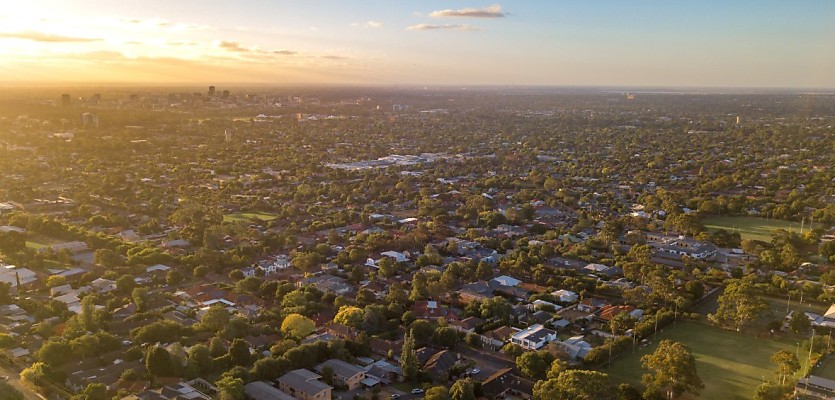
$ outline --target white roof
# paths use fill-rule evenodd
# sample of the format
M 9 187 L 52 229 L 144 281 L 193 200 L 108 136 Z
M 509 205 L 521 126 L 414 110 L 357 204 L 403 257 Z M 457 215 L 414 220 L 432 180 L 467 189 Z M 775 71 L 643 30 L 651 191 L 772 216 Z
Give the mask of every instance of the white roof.
M 512 277 L 505 275 L 503 275 L 498 277 L 494 278 L 494 280 L 506 286 L 516 286 L 521 283 L 521 281 Z

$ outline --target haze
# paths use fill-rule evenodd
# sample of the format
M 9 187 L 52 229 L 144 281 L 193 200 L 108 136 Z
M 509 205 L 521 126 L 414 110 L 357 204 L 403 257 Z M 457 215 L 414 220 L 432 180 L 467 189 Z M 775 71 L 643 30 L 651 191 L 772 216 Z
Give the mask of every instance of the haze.
M 778 2 L 672 1 L 662 2 L 574 1 L 518 2 L 366 1 L 362 2 L 249 0 L 239 1 L 202 0 L 121 2 L 86 0 L 41 0 L 6 4 L 0 15 L 0 79 L 4 84 L 131 83 L 287 83 L 376 85 L 409 84 L 582 85 L 835 88 L 835 3 L 827 1 Z

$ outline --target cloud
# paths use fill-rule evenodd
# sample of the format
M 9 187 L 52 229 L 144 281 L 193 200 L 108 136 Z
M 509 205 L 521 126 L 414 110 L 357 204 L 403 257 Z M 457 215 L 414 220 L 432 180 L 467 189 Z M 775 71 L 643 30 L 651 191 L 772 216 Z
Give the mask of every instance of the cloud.
M 294 55 L 298 54 L 298 52 L 289 50 L 272 50 L 274 51 L 269 51 L 269 53 L 279 55 Z
M 319 57 L 323 59 L 340 60 L 347 59 L 347 57 L 335 55 L 324 55 L 322 56 Z
M 250 52 L 251 50 L 247 48 L 242 46 L 239 42 L 233 41 L 228 41 L 223 40 L 215 42 L 215 46 L 229 51 L 238 52 Z
M 483 18 L 502 18 L 507 15 L 501 10 L 501 6 L 499 4 L 495 4 L 482 9 L 474 8 L 466 8 L 455 10 L 450 9 L 434 11 L 428 15 L 433 18 L 454 17 Z
M 442 25 L 432 24 L 418 24 L 407 27 L 406 30 L 413 31 L 443 30 L 453 30 L 466 31 L 481 30 L 478 26 L 467 25 L 453 24 L 446 24 Z
M 104 39 L 96 38 L 91 38 L 73 37 L 57 35 L 53 35 L 45 33 L 33 31 L 26 31 L 22 32 L 0 33 L 0 38 L 6 38 L 27 40 L 39 42 L 54 43 L 71 43 L 94 42 L 101 41 Z
M 374 20 L 366 22 L 363 26 L 365 28 L 372 28 L 374 29 L 383 27 L 383 23 L 378 21 L 372 21 Z

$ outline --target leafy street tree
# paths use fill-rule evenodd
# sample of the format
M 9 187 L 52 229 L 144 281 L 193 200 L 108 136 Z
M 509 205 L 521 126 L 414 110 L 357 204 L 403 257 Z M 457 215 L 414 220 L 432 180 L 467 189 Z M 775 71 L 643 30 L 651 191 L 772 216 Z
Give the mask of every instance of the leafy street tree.
M 718 300 L 719 304 L 717 311 L 713 314 L 709 315 L 709 319 L 715 323 L 733 326 L 738 332 L 744 326 L 756 320 L 767 308 L 765 302 L 754 293 L 754 288 L 752 284 L 746 280 L 731 280 Z
M 449 391 L 445 386 L 434 386 L 426 391 L 424 397 L 425 400 L 450 400 Z
M 300 340 L 310 334 L 315 328 L 315 323 L 308 318 L 300 314 L 289 314 L 284 320 L 281 325 L 281 332 L 286 336 Z
M 449 392 L 449 396 L 451 400 L 475 400 L 475 395 L 474 391 L 475 385 L 474 381 L 470 378 L 466 378 L 457 380 L 450 388 Z
M 403 374 L 404 381 L 409 382 L 414 381 L 418 375 L 419 369 L 417 357 L 415 353 L 415 347 L 413 335 L 407 333 L 403 340 L 402 350 L 400 360 L 400 364 Z
M 225 376 L 214 383 L 218 390 L 217 400 L 244 400 L 245 396 L 243 379 L 231 376 Z
M 213 332 L 217 332 L 225 328 L 228 324 L 230 320 L 230 314 L 227 309 L 221 306 L 216 305 L 208 308 L 201 319 L 201 324 L 209 330 Z
M 771 361 L 777 364 L 777 369 L 776 373 L 780 378 L 780 384 L 784 386 L 786 377 L 792 375 L 800 369 L 800 364 L 797 356 L 793 353 L 784 350 L 780 350 L 771 357 Z
M 557 378 L 537 381 L 533 390 L 533 395 L 535 400 L 613 400 L 617 399 L 617 394 L 615 389 L 611 383 L 607 374 L 598 371 L 580 370 L 566 370 L 560 374 Z
M 169 352 L 165 348 L 158 346 L 153 346 L 147 351 L 145 362 L 147 371 L 154 376 L 165 377 L 173 376 L 175 371 L 175 365 Z
M 553 358 L 547 351 L 529 351 L 522 354 L 516 358 L 516 364 L 518 369 L 526 376 L 532 379 L 537 380 L 545 379 L 547 371 Z
M 793 391 L 793 387 L 782 385 L 772 382 L 766 382 L 758 386 L 753 397 L 754 400 L 783 400 L 791 398 L 790 396 Z
M 108 400 L 107 393 L 107 388 L 104 384 L 100 383 L 92 383 L 88 384 L 82 392 L 72 397 L 71 400 Z M 2 399 L 1 395 L 0 399 Z
M 642 366 L 646 369 L 650 370 L 650 374 L 644 374 L 642 380 L 648 393 L 658 393 L 663 391 L 668 399 L 672 399 L 686 392 L 697 394 L 704 385 L 696 370 L 695 358 L 687 347 L 680 343 L 667 340 L 663 340 L 652 354 L 645 355 L 641 359 Z
M 353 306 L 342 306 L 334 317 L 333 321 L 337 323 L 352 327 L 357 328 L 362 324 L 364 316 L 363 310 L 357 307 Z
M 797 333 L 804 333 L 808 332 L 811 327 L 811 323 L 808 317 L 804 313 L 799 310 L 795 310 L 789 322 L 789 326 L 792 332 Z
M 131 293 L 131 297 L 134 303 L 139 311 L 147 311 L 148 307 L 148 296 L 149 292 L 148 288 L 143 287 L 139 287 L 133 289 Z

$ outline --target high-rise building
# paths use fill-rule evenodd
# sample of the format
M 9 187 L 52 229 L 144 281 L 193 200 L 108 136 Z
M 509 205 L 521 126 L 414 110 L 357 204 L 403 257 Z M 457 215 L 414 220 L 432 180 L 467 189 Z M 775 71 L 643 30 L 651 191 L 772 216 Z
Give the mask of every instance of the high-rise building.
M 228 98 L 230 95 L 230 94 L 229 90 L 224 90 L 222 93 L 222 97 L 224 98 Z
M 61 98 L 63 107 L 67 107 L 70 106 L 71 102 L 70 94 L 62 94 Z
M 210 96 L 214 96 L 216 91 L 216 90 L 215 86 L 209 86 L 208 95 Z
M 99 128 L 99 119 L 97 114 L 91 113 L 83 113 L 81 116 L 81 121 L 82 127 L 87 128 Z

